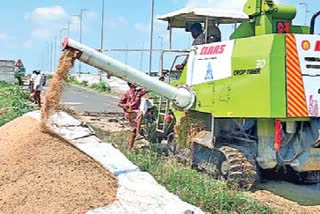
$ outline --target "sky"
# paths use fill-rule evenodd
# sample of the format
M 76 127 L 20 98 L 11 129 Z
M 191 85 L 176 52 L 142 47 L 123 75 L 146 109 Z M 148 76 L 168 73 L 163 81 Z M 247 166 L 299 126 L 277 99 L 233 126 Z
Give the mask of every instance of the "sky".
M 60 48 L 60 37 L 62 39 L 68 35 L 66 28 L 70 22 L 70 31 L 69 35 L 71 39 L 79 40 L 79 16 L 81 9 L 88 9 L 83 12 L 83 43 L 93 48 L 100 48 L 101 20 L 101 10 L 102 0 L 12 0 L 8 1 L 2 1 L 0 11 L 0 59 L 5 59 L 16 60 L 21 59 L 28 73 L 35 69 L 45 70 L 49 70 L 50 54 L 50 49 L 56 50 L 52 58 L 55 66 L 61 53 Z M 104 49 L 149 48 L 151 7 L 151 0 L 105 0 L 105 8 Z M 167 23 L 159 21 L 156 18 L 161 15 L 186 7 L 207 7 L 237 10 L 241 10 L 246 0 L 155 0 L 154 45 L 154 49 L 168 48 L 168 38 Z M 293 24 L 302 25 L 305 23 L 306 12 L 307 10 L 307 23 L 309 23 L 311 17 L 314 12 L 320 10 L 320 0 L 277 0 L 278 3 L 296 6 L 298 14 Z M 149 66 L 149 55 L 147 52 L 143 53 L 121 52 L 109 52 L 107 54 L 140 70 L 147 71 Z M 190 34 L 180 30 L 175 30 L 173 34 L 173 48 L 181 49 L 184 48 L 190 48 L 192 41 Z M 159 53 L 153 54 L 152 71 L 159 71 Z M 92 68 L 83 64 L 82 71 L 89 72 L 94 72 L 96 70 Z M 224 38 L 228 37 L 229 32 L 228 28 L 232 29 L 232 26 L 227 26 L 222 33 Z M 320 31 L 320 20 L 318 20 L 316 30 L 318 34 Z M 308 3 L 308 8 L 300 4 L 301 2 Z M 74 71 L 78 71 L 77 63 L 74 68 Z

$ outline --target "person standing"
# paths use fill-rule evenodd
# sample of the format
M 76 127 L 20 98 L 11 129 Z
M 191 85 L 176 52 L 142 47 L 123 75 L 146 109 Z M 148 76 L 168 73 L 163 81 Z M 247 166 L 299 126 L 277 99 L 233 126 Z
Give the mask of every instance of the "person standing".
M 125 117 L 129 122 L 131 129 L 131 133 L 129 141 L 129 149 L 132 149 L 137 136 L 140 136 L 140 132 L 143 116 L 142 112 L 139 109 L 141 103 L 141 99 L 148 91 L 145 89 L 137 89 L 137 86 L 133 84 L 129 83 L 128 82 L 129 89 L 121 98 L 118 105 L 119 107 L 123 108 L 123 109 L 125 113 Z
M 41 92 L 44 85 L 43 82 L 44 84 L 44 79 L 43 75 L 40 74 L 40 71 L 37 71 L 37 75 L 35 80 L 34 81 L 34 96 L 35 100 L 37 103 L 39 107 L 40 109 L 41 107 Z
M 29 84 L 30 96 L 30 100 L 33 102 L 35 102 L 34 91 L 34 82 L 37 76 L 37 72 L 38 71 L 34 70 L 29 80 Z

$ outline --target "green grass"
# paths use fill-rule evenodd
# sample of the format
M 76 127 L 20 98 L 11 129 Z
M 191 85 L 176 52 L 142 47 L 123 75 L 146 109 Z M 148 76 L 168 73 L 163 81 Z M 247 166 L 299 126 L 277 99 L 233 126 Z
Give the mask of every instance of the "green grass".
M 99 82 L 101 83 L 95 83 L 90 86 L 91 89 L 101 92 L 111 92 L 111 88 L 110 87 L 107 83 L 103 82 Z
M 29 93 L 24 91 L 20 88 L 17 86 L 11 85 L 6 83 L 2 81 L 0 81 L 0 126 L 1 126 L 10 121 L 24 114 L 33 110 L 33 107 L 28 104 Z
M 47 75 L 46 79 L 47 77 L 47 80 L 51 80 L 53 77 L 53 75 Z
M 183 200 L 200 208 L 207 212 L 221 214 L 238 213 L 255 214 L 257 213 L 262 214 L 281 213 L 277 211 L 259 203 L 252 199 L 250 199 L 240 190 L 231 189 L 225 182 L 213 179 L 212 177 L 197 171 L 188 166 L 179 163 L 172 159 L 159 155 L 152 147 L 140 149 L 135 151 L 129 152 L 127 148 L 127 143 L 129 136 L 129 132 L 113 133 L 106 133 L 99 129 L 95 128 L 97 135 L 102 139 L 106 141 L 111 142 L 119 149 L 135 164 L 143 171 L 146 171 L 153 175 L 158 182 L 163 185 L 171 192 L 179 196 Z

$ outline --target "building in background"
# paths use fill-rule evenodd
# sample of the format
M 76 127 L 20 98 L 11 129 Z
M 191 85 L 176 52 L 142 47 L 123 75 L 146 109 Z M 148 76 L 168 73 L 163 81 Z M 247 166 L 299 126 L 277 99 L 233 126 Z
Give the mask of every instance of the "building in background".
M 4 81 L 8 83 L 14 84 L 15 82 L 15 61 L 11 60 L 0 60 L 0 81 Z

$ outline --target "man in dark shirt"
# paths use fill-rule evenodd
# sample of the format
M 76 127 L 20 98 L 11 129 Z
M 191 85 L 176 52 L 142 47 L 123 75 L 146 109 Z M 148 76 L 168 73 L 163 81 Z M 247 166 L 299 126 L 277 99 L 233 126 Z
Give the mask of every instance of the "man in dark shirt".
M 119 107 L 123 108 L 123 109 L 125 113 L 125 118 L 128 120 L 131 127 L 131 134 L 129 142 L 129 148 L 131 149 L 133 148 L 136 137 L 140 135 L 139 132 L 140 134 L 141 125 L 143 117 L 142 113 L 139 109 L 141 101 L 141 99 L 148 91 L 144 89 L 137 89 L 137 86 L 133 84 L 129 83 L 128 84 L 130 89 L 124 94 L 120 100 L 119 105 Z
M 199 23 L 195 23 L 193 24 L 192 24 L 190 28 L 191 34 L 194 40 L 192 44 L 192 46 L 205 44 L 206 43 L 205 34 L 203 32 L 202 25 Z

